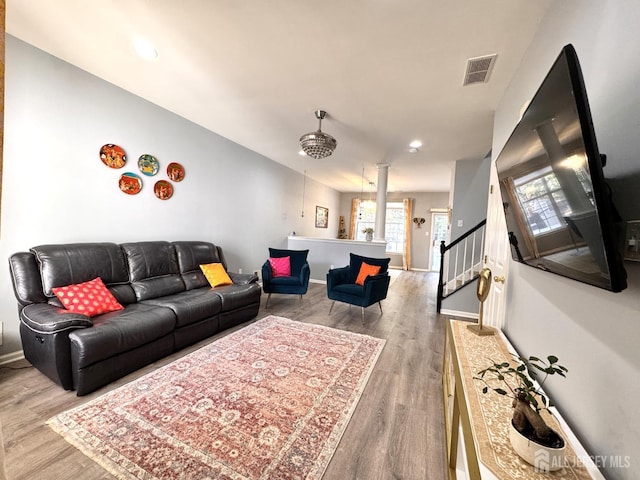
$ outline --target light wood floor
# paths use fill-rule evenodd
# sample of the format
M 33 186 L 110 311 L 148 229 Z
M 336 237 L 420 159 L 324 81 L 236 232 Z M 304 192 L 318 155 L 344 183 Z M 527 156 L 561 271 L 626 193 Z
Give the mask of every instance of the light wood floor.
M 324 480 L 359 480 L 416 479 L 441 480 L 446 479 L 441 379 L 444 331 L 444 320 L 436 312 L 437 274 L 418 272 L 393 272 L 397 277 L 390 287 L 388 297 L 382 304 L 385 313 L 381 316 L 377 305 L 368 307 L 364 324 L 358 308 L 336 303 L 329 317 L 330 302 L 326 297 L 326 286 L 312 283 L 301 305 L 297 296 L 273 295 L 268 310 L 263 306 L 267 298 L 264 294 L 258 318 L 271 314 L 384 338 L 387 342 L 357 408 L 324 476 Z M 70 479 L 110 479 L 115 478 L 44 425 L 48 419 L 60 412 L 85 402 L 215 340 L 216 336 L 148 366 L 87 396 L 78 397 L 72 392 L 66 392 L 23 361 L 10 365 L 24 369 L 0 369 L 0 413 L 5 443 L 8 480 Z

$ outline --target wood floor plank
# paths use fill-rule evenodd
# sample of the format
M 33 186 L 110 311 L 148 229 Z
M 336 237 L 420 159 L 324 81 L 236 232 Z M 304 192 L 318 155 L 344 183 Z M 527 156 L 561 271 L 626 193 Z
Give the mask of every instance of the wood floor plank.
M 324 476 L 324 480 L 385 480 L 392 479 L 415 480 L 441 480 L 446 479 L 441 379 L 444 331 L 444 320 L 435 312 L 437 274 L 421 272 L 392 272 L 395 277 L 390 287 L 387 299 L 382 302 L 383 314 L 375 304 L 367 308 L 364 323 L 359 308 L 337 302 L 329 316 L 331 301 L 327 298 L 325 285 L 312 283 L 302 301 L 295 295 L 273 295 L 267 309 L 265 294 L 257 319 L 272 314 L 308 323 L 319 324 L 385 339 L 386 343 L 361 399 Z M 64 410 L 77 406 L 131 381 L 242 327 L 238 326 L 183 350 L 143 368 L 84 397 L 77 397 L 74 392 L 66 392 L 23 361 L 10 365 L 19 369 L 0 369 L 0 414 L 5 444 L 8 479 L 14 480 L 114 479 L 101 467 L 69 444 L 46 425 L 48 419 Z

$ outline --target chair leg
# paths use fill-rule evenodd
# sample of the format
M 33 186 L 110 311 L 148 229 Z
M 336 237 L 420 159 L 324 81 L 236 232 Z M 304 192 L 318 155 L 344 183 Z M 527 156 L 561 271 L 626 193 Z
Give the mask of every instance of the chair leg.
M 364 307 L 361 307 L 361 312 L 362 320 L 364 323 L 365 319 L 365 311 Z
M 383 313 L 381 305 L 381 302 L 378 302 L 381 314 L 382 315 Z
M 300 305 L 302 305 L 303 297 L 303 295 L 300 295 Z
M 271 299 L 271 293 L 269 293 L 267 299 L 266 303 L 265 308 L 268 308 L 270 297 Z
M 335 301 L 333 301 L 330 307 L 329 314 L 330 315 L 332 310 L 335 303 Z

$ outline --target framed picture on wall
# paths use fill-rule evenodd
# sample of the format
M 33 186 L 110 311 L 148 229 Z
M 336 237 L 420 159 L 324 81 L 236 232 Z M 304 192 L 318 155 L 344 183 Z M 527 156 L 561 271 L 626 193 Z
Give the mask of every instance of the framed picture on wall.
M 316 228 L 328 228 L 328 208 L 323 207 L 319 206 L 316 206 L 315 225 Z
M 625 260 L 640 261 L 640 220 L 632 220 L 627 222 L 625 242 L 624 258 Z

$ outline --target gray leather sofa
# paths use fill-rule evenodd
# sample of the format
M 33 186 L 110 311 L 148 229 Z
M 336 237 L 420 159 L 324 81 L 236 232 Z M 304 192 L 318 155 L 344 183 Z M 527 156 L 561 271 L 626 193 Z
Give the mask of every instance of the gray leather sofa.
M 85 243 L 38 246 L 12 255 L 9 261 L 14 290 L 18 303 L 21 337 L 25 358 L 43 373 L 67 390 L 76 390 L 77 395 L 84 395 L 145 365 L 223 330 L 256 317 L 259 309 L 261 290 L 256 276 L 228 272 L 234 284 L 212 288 L 198 265 L 218 262 L 227 267 L 221 248 L 209 242 L 193 241 L 152 241 L 133 243 Z M 51 288 L 85 282 L 99 276 L 124 309 L 91 317 L 65 310 Z

